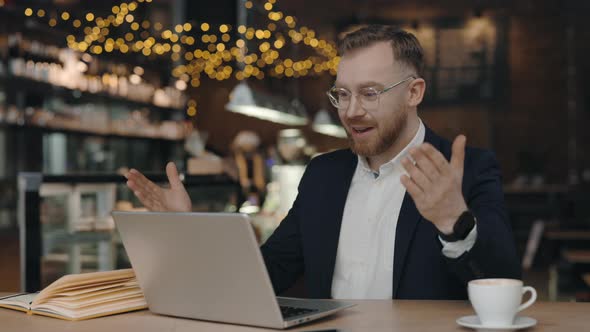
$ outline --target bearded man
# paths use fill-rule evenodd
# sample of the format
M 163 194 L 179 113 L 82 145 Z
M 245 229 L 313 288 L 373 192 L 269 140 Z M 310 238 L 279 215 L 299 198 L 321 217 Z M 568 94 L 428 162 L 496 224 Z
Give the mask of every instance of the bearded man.
M 424 61 L 423 50 L 414 35 L 392 26 L 370 25 L 345 36 L 339 45 L 340 59 L 335 83 L 327 94 L 349 136 L 350 148 L 321 155 L 310 162 L 300 183 L 298 195 L 288 214 L 261 249 L 275 292 L 279 294 L 303 277 L 307 297 L 315 298 L 366 299 L 467 299 L 466 285 L 469 280 L 480 278 L 520 278 L 521 273 L 504 201 L 498 164 L 492 152 L 466 146 L 466 137 L 460 134 L 452 143 L 438 136 L 421 122 L 417 109 L 424 96 L 426 84 L 422 76 Z M 148 209 L 162 211 L 191 211 L 191 202 L 172 163 L 167 165 L 170 189 L 159 188 L 134 169 L 128 175 L 128 185 Z

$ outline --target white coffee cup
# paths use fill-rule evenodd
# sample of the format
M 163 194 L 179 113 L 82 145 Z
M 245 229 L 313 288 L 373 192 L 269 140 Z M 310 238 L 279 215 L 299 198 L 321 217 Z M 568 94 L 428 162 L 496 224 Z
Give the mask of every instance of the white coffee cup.
M 529 307 L 536 301 L 537 295 L 536 291 L 533 287 L 527 286 L 523 286 L 522 280 L 512 279 L 479 279 L 468 282 L 468 291 L 469 299 L 483 326 L 511 326 L 517 313 Z M 522 297 L 527 292 L 531 292 L 531 297 L 527 302 L 522 304 Z

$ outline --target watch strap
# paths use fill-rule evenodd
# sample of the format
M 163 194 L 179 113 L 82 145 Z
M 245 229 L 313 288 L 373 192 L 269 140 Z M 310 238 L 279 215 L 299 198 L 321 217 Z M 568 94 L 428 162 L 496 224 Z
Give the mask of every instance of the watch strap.
M 453 233 L 449 234 L 445 234 L 439 231 L 438 231 L 440 238 L 444 241 L 449 242 L 453 242 L 465 239 L 475 226 L 476 220 L 473 214 L 468 210 L 461 214 L 461 215 L 455 223 L 453 227 Z

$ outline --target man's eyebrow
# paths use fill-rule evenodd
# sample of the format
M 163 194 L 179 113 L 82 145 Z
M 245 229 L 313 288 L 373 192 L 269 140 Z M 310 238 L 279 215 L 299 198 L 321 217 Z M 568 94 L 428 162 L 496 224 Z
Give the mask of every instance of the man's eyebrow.
M 382 86 L 382 84 L 378 82 L 372 81 L 369 81 L 361 83 L 357 86 L 360 88 L 369 87 L 379 86 Z
M 382 83 L 377 82 L 373 81 L 368 81 L 357 84 L 355 87 L 358 89 L 368 87 L 382 86 Z M 334 85 L 334 87 L 338 87 L 339 88 L 343 87 L 339 82 L 335 82 Z

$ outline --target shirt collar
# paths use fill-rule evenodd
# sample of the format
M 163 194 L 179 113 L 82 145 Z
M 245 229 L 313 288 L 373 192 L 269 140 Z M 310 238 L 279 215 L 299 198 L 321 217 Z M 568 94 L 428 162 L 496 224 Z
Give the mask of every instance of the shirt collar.
M 382 174 L 386 174 L 390 172 L 394 169 L 400 164 L 403 157 L 407 155 L 409 150 L 413 147 L 421 145 L 424 141 L 425 137 L 425 127 L 420 118 L 419 121 L 419 127 L 415 135 L 411 141 L 396 156 L 385 164 L 381 165 L 378 172 L 374 172 L 369 166 L 368 162 L 366 158 L 359 155 L 357 155 L 359 163 L 360 168 L 364 171 L 372 174 L 375 178 Z

